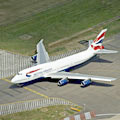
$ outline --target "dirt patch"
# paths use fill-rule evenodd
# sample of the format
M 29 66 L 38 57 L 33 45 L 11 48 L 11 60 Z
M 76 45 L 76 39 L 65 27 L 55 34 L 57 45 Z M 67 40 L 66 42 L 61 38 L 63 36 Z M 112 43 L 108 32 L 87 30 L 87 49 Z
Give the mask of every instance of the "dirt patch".
M 23 40 L 28 40 L 32 38 L 32 36 L 27 34 L 25 34 L 19 37 L 19 38 Z
M 65 112 L 65 111 L 58 114 L 63 117 L 64 117 L 68 114 Z
M 48 112 L 48 108 L 43 108 L 42 107 L 41 112 Z

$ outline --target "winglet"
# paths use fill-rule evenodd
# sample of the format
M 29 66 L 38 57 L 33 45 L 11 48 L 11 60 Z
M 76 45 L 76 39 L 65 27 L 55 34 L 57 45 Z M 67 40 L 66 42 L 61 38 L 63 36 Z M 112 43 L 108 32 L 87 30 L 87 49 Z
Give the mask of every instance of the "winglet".
M 37 63 L 40 64 L 45 63 L 50 61 L 50 59 L 48 53 L 45 48 L 43 42 L 43 38 L 37 45 Z

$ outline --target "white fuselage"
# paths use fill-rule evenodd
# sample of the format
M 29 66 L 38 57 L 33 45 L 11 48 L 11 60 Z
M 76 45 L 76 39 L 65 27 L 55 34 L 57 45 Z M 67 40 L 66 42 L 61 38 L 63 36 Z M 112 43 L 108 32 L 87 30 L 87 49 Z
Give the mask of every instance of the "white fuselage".
M 28 82 L 35 79 L 44 77 L 48 77 L 46 76 L 51 73 L 55 73 L 69 68 L 80 64 L 83 63 L 88 60 L 95 55 L 95 52 L 92 50 L 87 49 L 87 50 L 84 51 L 70 56 L 60 59 L 55 61 L 42 64 L 32 67 L 25 69 L 21 71 L 13 78 L 11 82 L 16 83 L 21 83 Z

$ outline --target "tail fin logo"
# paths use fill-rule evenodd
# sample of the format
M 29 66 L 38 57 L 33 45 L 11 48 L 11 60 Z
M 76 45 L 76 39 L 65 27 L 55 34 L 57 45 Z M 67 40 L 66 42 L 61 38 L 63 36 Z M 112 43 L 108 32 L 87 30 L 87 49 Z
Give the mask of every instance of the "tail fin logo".
M 104 46 L 95 46 L 91 45 L 91 47 L 95 50 L 99 50 L 97 49 L 101 50 L 99 49 L 104 49 Z
M 107 29 L 104 29 L 104 31 L 103 29 L 94 41 L 95 44 L 98 44 L 103 42 Z
M 103 29 L 98 35 L 91 45 L 91 49 L 92 47 L 95 51 L 96 50 L 104 49 L 104 46 L 102 44 L 103 40 L 104 40 L 107 29 Z

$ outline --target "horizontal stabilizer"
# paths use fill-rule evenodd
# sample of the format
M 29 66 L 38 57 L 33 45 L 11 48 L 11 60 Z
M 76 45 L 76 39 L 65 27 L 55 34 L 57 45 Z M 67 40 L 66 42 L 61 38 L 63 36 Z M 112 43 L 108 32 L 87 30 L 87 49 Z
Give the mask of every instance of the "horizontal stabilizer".
M 109 53 L 107 54 L 112 53 L 117 53 L 119 51 L 110 50 L 104 49 L 100 49 L 102 50 L 97 51 L 97 54 L 106 54 Z

